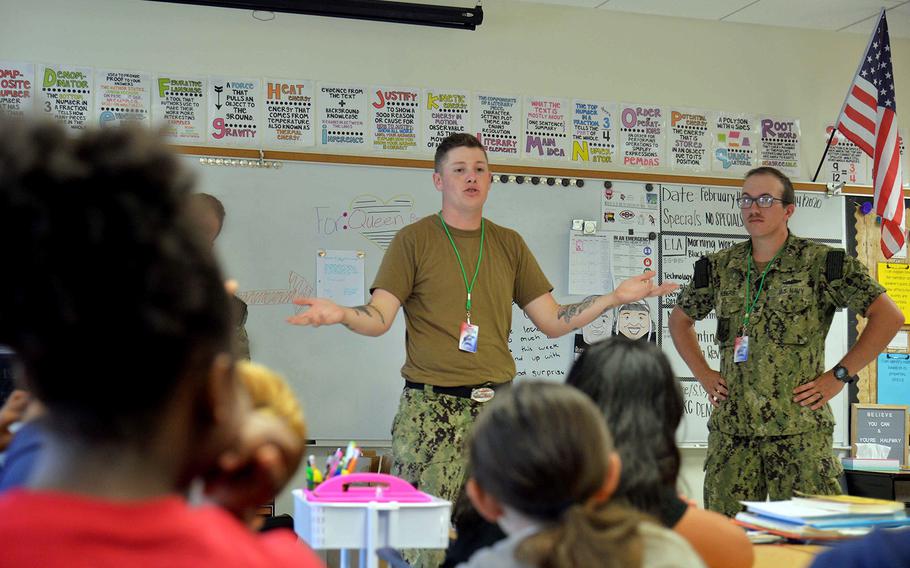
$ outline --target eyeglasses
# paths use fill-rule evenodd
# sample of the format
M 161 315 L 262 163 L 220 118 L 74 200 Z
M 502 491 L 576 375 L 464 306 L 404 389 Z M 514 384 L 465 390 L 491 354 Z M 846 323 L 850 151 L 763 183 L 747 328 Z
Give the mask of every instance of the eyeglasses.
M 769 208 L 773 205 L 775 201 L 779 201 L 783 204 L 790 204 L 786 200 L 774 197 L 768 194 L 764 194 L 755 198 L 747 195 L 738 196 L 736 200 L 738 206 L 742 209 L 748 209 L 752 207 L 753 203 L 757 203 L 760 208 Z

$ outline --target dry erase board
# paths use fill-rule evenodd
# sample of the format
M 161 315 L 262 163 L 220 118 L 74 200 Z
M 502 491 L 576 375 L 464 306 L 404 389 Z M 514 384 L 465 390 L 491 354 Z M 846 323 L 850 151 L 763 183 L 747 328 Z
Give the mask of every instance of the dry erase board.
M 285 374 L 304 403 L 311 438 L 328 443 L 336 440 L 389 441 L 391 423 L 403 385 L 399 371 L 404 361 L 404 327 L 401 313 L 389 332 L 380 338 L 360 337 L 339 326 L 315 329 L 290 326 L 283 321 L 296 310 L 289 300 L 296 294 L 313 294 L 316 278 L 316 253 L 324 249 L 363 251 L 367 290 L 372 281 L 389 238 L 401 227 L 440 208 L 440 196 L 431 182 L 431 171 L 422 169 L 287 162 L 280 170 L 200 165 L 198 159 L 186 157 L 185 161 L 198 173 L 199 189 L 222 198 L 227 211 L 227 220 L 216 247 L 229 276 L 240 281 L 240 294 L 249 304 L 248 328 L 253 358 Z M 598 221 L 598 229 L 626 236 L 644 236 L 658 247 L 658 260 L 673 260 L 657 267 L 660 272 L 684 283 L 690 277 L 696 254 L 744 237 L 729 211 L 738 214 L 729 201 L 703 203 L 702 188 L 693 188 L 692 199 L 658 212 L 674 217 L 656 219 L 653 227 L 646 211 L 664 191 L 681 191 L 679 186 L 654 184 L 648 193 L 643 183 L 614 182 L 611 207 L 602 181 L 586 180 L 584 187 L 494 183 L 485 211 L 487 218 L 520 232 L 554 285 L 554 297 L 563 304 L 581 300 L 582 296 L 568 294 L 570 234 L 573 219 Z M 516 308 L 510 346 L 517 362 L 519 377 L 538 376 L 561 381 L 573 359 L 573 336 L 548 341 Z M 704 443 L 707 438 L 706 422 L 710 410 L 704 393 L 674 352 L 666 330 L 666 315 L 672 306 L 672 298 L 654 306 L 654 337 L 670 357 L 686 392 L 686 413 L 678 438 L 683 443 Z M 806 206 L 790 221 L 796 233 L 837 243 L 843 238 L 843 207 L 840 198 L 829 200 L 818 194 L 818 208 Z M 828 340 L 828 367 L 833 366 L 846 349 L 846 326 L 844 314 L 838 314 Z M 846 446 L 846 403 L 839 397 L 834 405 L 837 426 L 835 441 Z M 710 359 L 716 322 L 708 320 L 696 328 Z M 660 251 L 667 238 L 683 236 L 684 255 L 677 249 Z M 685 220 L 689 218 L 707 223 L 690 227 Z M 716 226 L 719 218 L 727 219 L 731 226 Z M 713 207 L 718 210 L 710 219 L 704 216 Z M 661 225 L 667 226 L 666 236 L 659 234 Z
M 852 455 L 856 456 L 856 443 L 878 444 L 890 447 L 887 459 L 899 459 L 901 465 L 908 465 L 908 407 L 899 405 L 861 404 L 852 404 Z

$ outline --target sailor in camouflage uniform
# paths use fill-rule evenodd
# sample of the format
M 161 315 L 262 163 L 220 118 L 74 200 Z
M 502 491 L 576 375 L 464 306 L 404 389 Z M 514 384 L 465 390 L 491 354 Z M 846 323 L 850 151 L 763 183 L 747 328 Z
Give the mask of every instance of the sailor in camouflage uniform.
M 750 239 L 697 261 L 692 282 L 683 290 L 668 322 L 677 350 L 706 391 L 714 409 L 708 423 L 709 432 L 704 485 L 705 507 L 732 516 L 742 509 L 739 500 L 789 499 L 795 491 L 817 494 L 839 494 L 842 469 L 832 450 L 833 416 L 827 402 L 886 346 L 904 322 L 899 309 L 857 259 L 841 251 L 790 234 L 786 222 L 795 212 L 794 192 L 789 179 L 776 169 L 763 167 L 748 172 L 738 204 Z M 856 343 L 831 371 L 824 368 L 824 344 L 835 310 L 847 307 L 869 318 L 868 324 Z M 711 371 L 698 345 L 693 322 L 704 318 L 714 309 L 717 319 L 716 339 L 721 351 L 721 372 Z

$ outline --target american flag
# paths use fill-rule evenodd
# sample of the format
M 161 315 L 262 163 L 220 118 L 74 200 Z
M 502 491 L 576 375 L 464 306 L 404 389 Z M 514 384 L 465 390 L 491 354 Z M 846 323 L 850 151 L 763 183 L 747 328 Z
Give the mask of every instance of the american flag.
M 888 28 L 884 10 L 882 10 L 877 24 L 849 91 L 836 124 L 837 129 L 873 159 L 874 208 L 882 220 L 881 248 L 886 258 L 890 258 L 904 246 L 906 236 L 895 95 Z

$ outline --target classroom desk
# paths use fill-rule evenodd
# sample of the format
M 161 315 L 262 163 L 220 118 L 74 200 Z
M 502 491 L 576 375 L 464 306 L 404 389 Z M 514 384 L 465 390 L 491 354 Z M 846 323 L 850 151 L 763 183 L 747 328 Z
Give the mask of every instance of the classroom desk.
M 754 546 L 755 560 L 752 568 L 803 568 L 809 566 L 816 555 L 827 548 L 817 545 L 785 544 L 760 544 Z
M 892 471 L 867 471 L 845 470 L 847 490 L 850 495 L 902 501 L 907 505 L 910 505 L 910 470 Z

